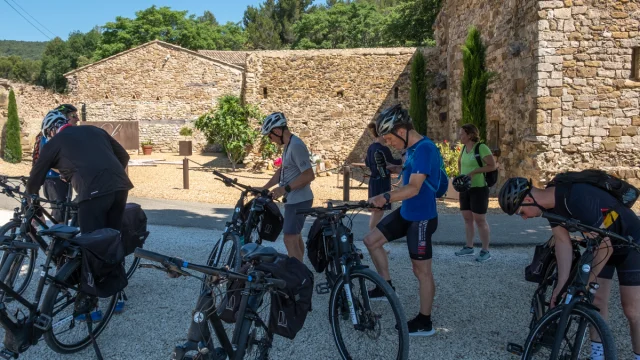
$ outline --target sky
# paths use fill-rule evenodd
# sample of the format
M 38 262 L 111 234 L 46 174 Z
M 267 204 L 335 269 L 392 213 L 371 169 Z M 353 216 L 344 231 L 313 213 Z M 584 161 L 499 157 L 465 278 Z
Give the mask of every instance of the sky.
M 66 40 L 70 32 L 78 30 L 83 32 L 87 32 L 97 25 L 103 25 L 107 22 L 115 20 L 116 16 L 134 18 L 136 11 L 145 9 L 153 5 L 158 7 L 168 6 L 175 10 L 187 10 L 191 14 L 201 15 L 206 10 L 212 11 L 219 23 L 224 23 L 228 21 L 237 22 L 241 21 L 245 10 L 248 5 L 258 6 L 263 0 L 167 0 L 148 1 L 144 0 L 110 0 L 106 1 L 86 0 L 0 0 L 0 40 L 45 41 L 58 36 Z M 12 6 L 24 15 L 29 21 L 42 30 L 43 34 L 32 26 L 11 7 Z M 44 30 L 40 24 L 44 25 Z

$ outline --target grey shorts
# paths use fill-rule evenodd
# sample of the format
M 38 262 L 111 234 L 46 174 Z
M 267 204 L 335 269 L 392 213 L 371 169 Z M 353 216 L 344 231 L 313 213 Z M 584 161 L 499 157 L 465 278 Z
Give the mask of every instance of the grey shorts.
M 306 215 L 297 215 L 296 212 L 297 209 L 303 209 L 312 207 L 313 203 L 313 200 L 309 200 L 298 203 L 292 204 L 284 204 L 284 221 L 283 232 L 284 234 L 293 235 L 301 234 L 305 221 Z

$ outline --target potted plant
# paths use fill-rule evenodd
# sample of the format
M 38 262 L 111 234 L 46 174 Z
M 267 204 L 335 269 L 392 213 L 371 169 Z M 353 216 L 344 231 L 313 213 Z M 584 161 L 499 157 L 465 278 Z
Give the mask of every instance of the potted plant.
M 187 156 L 192 155 L 192 140 L 186 140 L 187 137 L 191 137 L 193 134 L 193 129 L 189 127 L 185 126 L 184 126 L 180 129 L 179 134 L 184 137 L 185 137 L 185 140 L 183 140 L 179 141 L 179 155 L 183 156 Z
M 143 150 L 143 154 L 146 155 L 151 155 L 154 143 L 150 140 L 146 140 L 146 141 L 141 142 L 141 145 Z
M 456 144 L 452 146 L 447 140 L 443 140 L 445 141 L 436 143 L 436 145 L 439 149 L 443 159 L 446 172 L 448 176 L 449 180 L 449 185 L 448 190 L 445 197 L 449 199 L 458 200 L 459 198 L 459 193 L 453 188 L 452 181 L 455 177 L 459 175 L 458 166 L 458 160 L 460 156 L 461 150 L 460 144 Z

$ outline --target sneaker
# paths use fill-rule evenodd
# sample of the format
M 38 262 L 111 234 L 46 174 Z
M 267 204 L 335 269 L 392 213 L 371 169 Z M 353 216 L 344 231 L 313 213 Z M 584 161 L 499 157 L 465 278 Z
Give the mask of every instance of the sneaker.
M 435 334 L 435 330 L 433 328 L 431 321 L 425 323 L 419 319 L 419 315 L 413 319 L 407 322 L 409 334 L 409 336 L 423 336 L 427 337 Z M 396 330 L 398 327 L 396 324 Z
M 489 251 L 483 250 L 481 250 L 479 254 L 476 258 L 476 261 L 479 262 L 485 262 L 491 259 L 491 255 Z
M 388 300 L 384 292 L 380 287 L 377 286 L 373 289 L 368 291 L 368 294 L 370 301 L 388 301 Z M 395 287 L 392 286 L 392 288 L 395 292 Z
M 118 300 L 114 309 L 114 313 L 117 314 L 122 313 L 124 309 L 125 304 L 124 300 L 120 300 L 122 299 Z
M 474 248 L 472 247 L 468 247 L 464 246 L 461 250 L 455 252 L 455 255 L 458 256 L 470 256 L 474 255 Z
M 91 312 L 90 317 L 91 315 L 92 322 L 97 322 L 102 320 L 103 316 L 103 314 L 101 310 L 96 310 Z M 76 322 L 77 321 L 81 321 L 82 322 L 86 321 L 86 314 L 80 314 L 75 317 Z

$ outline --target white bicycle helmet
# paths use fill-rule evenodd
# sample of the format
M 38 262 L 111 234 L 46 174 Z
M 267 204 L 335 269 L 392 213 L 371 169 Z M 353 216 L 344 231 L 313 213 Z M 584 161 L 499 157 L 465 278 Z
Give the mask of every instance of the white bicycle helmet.
M 376 120 L 376 129 L 379 136 L 386 135 L 392 133 L 393 129 L 397 126 L 411 123 L 411 120 L 406 110 L 402 108 L 400 104 L 398 104 L 382 111 Z
M 43 120 L 41 127 L 41 131 L 43 136 L 49 140 L 50 136 L 52 130 L 57 130 L 68 123 L 67 119 L 61 112 L 56 110 L 53 110 L 48 113 Z
M 267 135 L 275 128 L 287 126 L 287 122 L 286 118 L 284 114 L 280 112 L 274 112 L 266 117 L 263 122 L 261 130 L 262 135 Z

